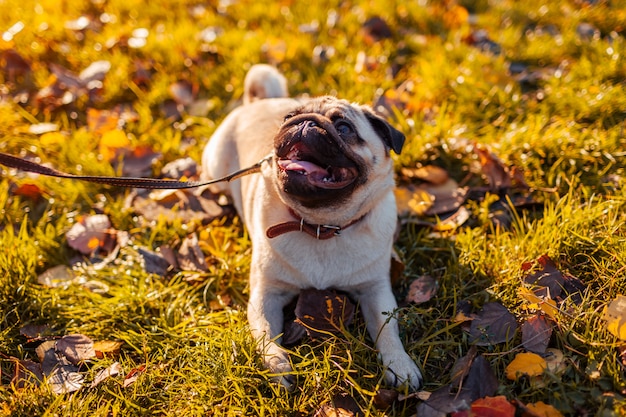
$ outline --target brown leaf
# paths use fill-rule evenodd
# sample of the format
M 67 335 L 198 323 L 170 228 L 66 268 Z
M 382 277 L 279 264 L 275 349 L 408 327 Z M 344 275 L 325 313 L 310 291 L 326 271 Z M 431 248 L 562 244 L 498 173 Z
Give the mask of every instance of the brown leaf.
M 500 159 L 493 153 L 489 150 L 479 146 L 474 146 L 474 150 L 478 157 L 481 166 L 482 172 L 492 190 L 498 190 L 511 188 L 512 183 L 509 171 Z
M 438 287 L 438 281 L 433 277 L 428 275 L 424 275 L 415 280 L 411 283 L 409 287 L 409 291 L 406 297 L 406 302 L 411 302 L 417 304 L 423 303 L 428 301 L 436 294 Z
M 387 389 L 379 389 L 373 399 L 375 407 L 379 409 L 386 409 L 392 406 L 399 398 L 399 394 L 397 390 Z
M 327 337 L 329 333 L 338 334 L 344 326 L 348 326 L 352 321 L 355 309 L 354 305 L 345 294 L 339 293 L 334 291 L 326 290 L 307 289 L 301 291 L 295 309 L 296 319 L 306 330 L 310 337 Z
M 30 360 L 22 360 L 15 358 L 11 358 L 15 364 L 14 376 L 10 382 L 18 388 L 24 388 L 25 386 L 33 384 L 38 385 L 43 379 L 43 373 L 41 368 L 41 364 Z
M 19 330 L 20 334 L 28 339 L 28 342 L 43 340 L 46 338 L 46 334 L 50 332 L 50 326 L 46 324 L 40 325 L 30 324 L 22 326 Z
M 214 198 L 205 196 L 207 193 L 197 196 L 193 191 L 185 190 L 177 190 L 166 193 L 148 193 L 141 191 L 135 191 L 126 199 L 126 207 L 132 207 L 136 212 L 144 217 L 149 221 L 155 221 L 162 217 L 168 220 L 173 221 L 179 219 L 184 222 L 192 222 L 196 221 L 207 224 L 216 219 L 234 215 L 234 208 L 231 206 L 222 206 L 217 203 Z
M 132 177 L 148 177 L 152 175 L 152 165 L 161 158 L 162 154 L 155 151 L 150 145 L 142 145 L 132 148 L 124 148 L 120 150 L 122 156 L 121 160 L 122 168 L 122 175 Z M 117 162 L 120 161 L 119 157 L 113 161 L 112 167 L 117 168 Z
M 514 316 L 502 304 L 495 302 L 491 302 L 484 305 L 482 309 L 471 322 L 470 331 L 470 342 L 480 346 L 488 346 L 509 341 L 514 337 L 517 328 L 517 324 Z
M 473 362 L 476 357 L 477 353 L 477 349 L 475 345 L 472 345 L 466 355 L 458 359 L 453 366 L 451 373 L 451 386 L 461 387 L 464 380 L 469 372 Z
M 205 260 L 205 256 L 199 247 L 197 235 L 193 233 L 183 240 L 181 247 L 178 252 L 177 259 L 179 267 L 184 271 L 195 271 L 204 272 L 208 270 L 208 268 Z
M 107 234 L 116 232 L 111 229 L 111 224 L 107 216 L 103 214 L 97 214 L 82 218 L 79 222 L 75 223 L 66 234 L 68 245 L 73 248 L 86 255 L 93 253 L 104 243 Z
M 541 354 L 545 353 L 551 337 L 553 329 L 551 324 L 546 319 L 543 315 L 535 315 L 527 320 L 521 325 L 522 337 L 522 344 L 526 350 L 536 353 Z
M 56 341 L 56 348 L 57 352 L 63 354 L 72 364 L 77 365 L 87 360 L 95 358 L 96 354 L 93 341 L 88 337 L 81 334 L 74 334 L 70 335 L 67 335 Z
M 140 256 L 141 256 L 144 262 L 144 268 L 146 272 L 154 274 L 161 276 L 166 276 L 169 271 L 173 269 L 173 266 L 170 262 L 162 253 L 151 251 L 147 249 L 139 247 L 138 252 Z

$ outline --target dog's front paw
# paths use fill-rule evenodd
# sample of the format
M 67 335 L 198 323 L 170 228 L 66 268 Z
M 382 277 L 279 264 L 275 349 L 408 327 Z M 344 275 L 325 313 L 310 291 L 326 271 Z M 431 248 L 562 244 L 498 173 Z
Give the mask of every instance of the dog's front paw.
M 293 370 L 289 360 L 288 354 L 283 351 L 265 357 L 265 366 L 272 374 L 271 380 L 280 384 L 286 388 L 291 393 L 295 388 L 295 377 L 293 374 Z
M 407 384 L 412 391 L 418 390 L 422 384 L 422 376 L 418 367 L 408 354 L 403 351 L 399 352 L 389 353 L 383 355 L 383 363 L 386 367 L 385 376 L 385 381 L 389 384 L 398 387 Z

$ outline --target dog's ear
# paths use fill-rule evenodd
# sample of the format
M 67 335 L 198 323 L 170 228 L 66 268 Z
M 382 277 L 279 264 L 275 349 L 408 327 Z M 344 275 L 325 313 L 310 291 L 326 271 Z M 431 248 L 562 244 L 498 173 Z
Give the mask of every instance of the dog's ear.
M 367 107 L 363 108 L 363 112 L 374 129 L 383 140 L 386 146 L 397 154 L 399 155 L 405 142 L 405 135 L 401 132 L 393 127 L 384 119 L 374 113 L 374 111 Z

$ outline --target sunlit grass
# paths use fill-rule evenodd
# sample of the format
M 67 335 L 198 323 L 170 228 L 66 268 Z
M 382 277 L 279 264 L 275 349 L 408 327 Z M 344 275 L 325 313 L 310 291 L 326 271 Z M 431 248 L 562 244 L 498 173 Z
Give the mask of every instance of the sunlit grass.
M 241 97 L 245 72 L 256 62 L 269 62 L 285 72 L 292 94 L 332 94 L 371 105 L 380 96 L 397 98 L 391 121 L 408 136 L 404 152 L 395 159 L 397 168 L 435 164 L 445 168 L 455 180 L 471 186 L 482 181 L 473 144 L 488 146 L 503 162 L 521 169 L 536 205 L 526 210 L 512 210 L 506 195 L 494 191 L 465 204 L 473 218 L 451 235 L 436 235 L 414 223 L 404 224 L 395 247 L 407 268 L 394 287 L 401 305 L 399 317 L 404 345 L 424 372 L 426 390 L 433 391 L 450 382 L 452 363 L 466 354 L 471 344 L 460 323 L 454 320 L 463 299 L 479 309 L 487 301 L 501 301 L 521 322 L 531 311 L 518 294 L 524 264 L 548 254 L 563 271 L 579 278 L 586 286 L 582 304 L 569 302 L 557 318 L 551 345 L 566 354 L 566 370 L 535 385 L 531 380 L 508 381 L 503 373 L 520 348 L 520 336 L 505 344 L 480 348 L 501 382 L 497 393 L 525 403 L 548 401 L 566 415 L 620 415 L 626 412 L 623 344 L 607 331 L 602 312 L 608 301 L 626 292 L 625 186 L 624 91 L 626 45 L 622 39 L 626 20 L 623 2 L 490 2 L 484 1 L 434 2 L 256 2 L 248 1 L 196 3 L 183 0 L 163 4 L 130 0 L 92 1 L 6 0 L 0 18 L 0 52 L 15 51 L 29 64 L 30 72 L 13 72 L 5 54 L 0 59 L 0 151 L 34 157 L 59 169 L 93 175 L 119 174 L 99 152 L 100 134 L 87 127 L 87 108 L 106 109 L 129 103 L 139 117 L 121 124 L 132 145 L 147 145 L 163 155 L 153 168 L 187 155 L 198 161 L 208 137 Z M 311 415 L 340 396 L 352 397 L 364 415 L 412 416 L 419 401 L 414 398 L 377 408 L 376 393 L 383 387 L 382 372 L 363 323 L 359 319 L 341 336 L 324 341 L 308 340 L 292 349 L 298 390 L 290 394 L 272 382 L 247 329 L 246 308 L 251 246 L 239 219 L 219 219 L 209 224 L 144 219 L 125 203 L 129 191 L 109 186 L 30 176 L 4 169 L 0 191 L 0 414 L 13 416 L 242 415 L 287 416 Z M 47 324 L 55 337 L 79 332 L 95 340 L 118 340 L 124 343 L 118 356 L 96 359 L 83 368 L 88 386 L 98 371 L 119 360 L 124 374 L 73 394 L 55 395 L 47 384 L 12 387 L 14 359 L 36 359 L 35 345 L 19 334 L 25 324 Z M 67 245 L 65 233 L 83 214 L 108 214 L 115 229 L 127 231 L 132 239 L 114 261 L 101 268 L 87 263 L 73 268 L 79 279 L 65 286 L 50 289 L 37 283 L 37 275 L 52 266 L 68 264 L 76 254 Z M 77 74 L 99 59 L 111 63 L 100 92 L 89 100 L 84 95 L 57 109 L 37 102 L 32 96 L 54 82 L 51 63 Z M 197 234 L 208 265 L 206 272 L 177 272 L 164 277 L 145 272 L 139 248 L 177 247 L 191 233 Z M 182 108 L 179 117 L 169 115 L 164 103 L 173 98 L 170 86 L 181 79 L 194 84 L 194 99 L 205 100 L 204 115 Z M 435 276 L 440 286 L 432 301 L 417 306 L 402 302 L 411 281 L 424 274 Z M 365 20 L 380 15 L 389 26 L 391 37 L 372 41 L 362 30 Z M 46 144 L 29 127 L 41 123 L 55 123 L 65 140 Z M 15 186 L 36 183 L 43 192 L 38 201 L 14 194 Z M 480 28 L 500 48 L 485 52 L 472 36 Z M 498 202 L 510 225 L 502 228 L 493 221 L 493 204 Z M 123 387 L 124 375 L 141 368 L 136 382 Z M 31 101 L 25 104 L 20 93 L 31 93 Z M 81 29 L 71 29 L 82 20 L 90 24 Z

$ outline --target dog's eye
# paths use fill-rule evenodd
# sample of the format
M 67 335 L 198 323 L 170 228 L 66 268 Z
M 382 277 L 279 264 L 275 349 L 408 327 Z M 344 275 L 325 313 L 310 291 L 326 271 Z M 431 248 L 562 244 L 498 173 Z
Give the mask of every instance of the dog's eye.
M 337 123 L 336 123 L 335 127 L 340 136 L 348 136 L 354 133 L 354 130 L 352 126 L 346 122 L 339 122 Z
M 283 120 L 284 121 L 286 121 L 291 118 L 295 116 L 296 113 L 295 112 L 291 112 L 286 115 L 285 116 Z

